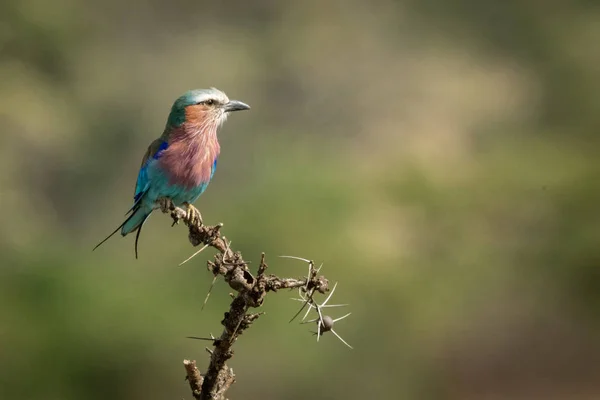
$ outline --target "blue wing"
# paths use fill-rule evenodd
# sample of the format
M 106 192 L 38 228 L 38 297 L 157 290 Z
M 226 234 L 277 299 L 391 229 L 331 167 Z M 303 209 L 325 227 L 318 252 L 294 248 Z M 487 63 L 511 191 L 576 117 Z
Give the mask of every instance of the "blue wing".
M 155 160 L 159 158 L 164 150 L 168 149 L 168 142 L 160 138 L 152 142 L 149 147 L 143 158 L 139 173 L 138 173 L 134 195 L 134 204 L 126 214 L 126 215 L 136 208 L 141 200 L 144 194 L 148 191 L 150 184 L 147 171 L 149 162 L 154 159 Z
M 138 174 L 134 196 L 134 204 L 129 210 L 126 215 L 131 213 L 119 227 L 94 247 L 94 250 L 100 246 L 121 229 L 121 234 L 124 236 L 137 229 L 135 244 L 135 248 L 136 260 L 138 256 L 138 242 L 142 228 L 144 223 L 152 212 L 152 208 L 148 209 L 142 206 L 141 202 L 150 187 L 150 183 L 147 171 L 150 161 L 158 159 L 163 151 L 168 148 L 168 142 L 160 138 L 151 143 L 144 157 Z

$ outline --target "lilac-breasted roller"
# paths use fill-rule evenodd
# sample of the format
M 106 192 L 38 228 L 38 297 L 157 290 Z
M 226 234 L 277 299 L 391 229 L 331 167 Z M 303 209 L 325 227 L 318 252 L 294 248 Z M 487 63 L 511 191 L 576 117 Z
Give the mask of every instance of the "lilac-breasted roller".
M 151 143 L 143 157 L 135 188 L 134 203 L 126 215 L 130 214 L 118 228 L 96 246 L 94 250 L 120 230 L 123 237 L 136 230 L 135 255 L 138 256 L 138 241 L 143 225 L 154 209 L 159 207 L 157 200 L 167 198 L 176 206 L 185 206 L 190 214 L 199 214 L 192 204 L 206 189 L 215 172 L 220 149 L 217 137 L 217 130 L 225 121 L 230 112 L 250 109 L 247 104 L 236 100 L 229 100 L 225 93 L 215 88 L 190 90 L 177 99 L 172 106 L 163 134 Z

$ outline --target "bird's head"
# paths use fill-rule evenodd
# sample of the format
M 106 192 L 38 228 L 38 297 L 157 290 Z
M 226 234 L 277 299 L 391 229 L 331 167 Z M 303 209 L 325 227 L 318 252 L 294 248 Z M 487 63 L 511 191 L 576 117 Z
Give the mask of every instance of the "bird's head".
M 188 123 L 200 127 L 219 126 L 226 120 L 229 113 L 236 111 L 247 110 L 251 107 L 240 101 L 234 100 L 230 100 L 225 93 L 215 88 L 201 89 L 191 90 L 182 95 L 174 102 L 169 115 L 167 124 L 173 127 L 178 127 L 184 123 Z

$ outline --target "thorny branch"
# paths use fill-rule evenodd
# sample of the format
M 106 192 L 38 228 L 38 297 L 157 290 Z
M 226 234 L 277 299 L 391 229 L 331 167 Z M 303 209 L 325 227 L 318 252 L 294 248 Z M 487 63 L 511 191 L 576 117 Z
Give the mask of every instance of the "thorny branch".
M 186 378 L 189 382 L 194 398 L 198 400 L 223 400 L 225 393 L 235 380 L 235 373 L 225 364 L 233 355 L 232 347 L 238 338 L 262 313 L 252 313 L 249 309 L 260 307 L 268 292 L 283 289 L 298 289 L 301 299 L 304 303 L 298 314 L 308 305 L 308 310 L 302 321 L 305 320 L 310 310 L 315 309 L 319 316 L 310 322 L 317 322 L 317 340 L 323 333 L 331 330 L 335 321 L 331 317 L 322 315 L 321 309 L 330 297 L 320 306 L 313 299 L 313 295 L 317 293 L 324 294 L 329 291 L 329 281 L 318 273 L 319 269 L 314 268 L 314 264 L 309 261 L 309 274 L 302 279 L 282 278 L 272 274 L 266 274 L 267 266 L 263 252 L 256 275 L 251 273 L 240 252 L 233 251 L 230 247 L 231 242 L 221 235 L 222 224 L 211 226 L 203 225 L 199 212 L 191 206 L 187 211 L 174 206 L 168 199 L 161 199 L 160 204 L 161 211 L 171 216 L 175 225 L 181 221 L 189 228 L 189 240 L 193 246 L 205 245 L 184 263 L 206 248 L 211 247 L 218 251 L 213 261 L 208 261 L 208 269 L 216 278 L 220 275 L 237 294 L 234 298 L 221 323 L 225 327 L 219 338 L 202 338 L 212 341 L 213 349 L 207 349 L 210 355 L 210 361 L 207 371 L 203 374 L 196 368 L 196 361 L 184 360 Z M 337 333 L 333 332 L 343 342 L 350 347 Z

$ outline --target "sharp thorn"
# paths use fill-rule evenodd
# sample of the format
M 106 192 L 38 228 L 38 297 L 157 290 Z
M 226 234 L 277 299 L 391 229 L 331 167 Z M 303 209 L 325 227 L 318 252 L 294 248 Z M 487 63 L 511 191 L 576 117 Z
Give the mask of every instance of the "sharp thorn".
M 179 264 L 178 266 L 181 266 L 186 263 L 197 255 L 208 247 L 208 245 L 206 245 L 201 248 L 201 249 L 197 251 L 188 258 Z
M 347 314 L 343 316 L 333 320 L 334 323 L 343 319 L 349 316 L 350 315 L 352 314 L 350 313 Z
M 332 296 L 337 286 L 337 282 L 336 282 L 330 293 L 323 303 L 322 304 L 321 306 L 325 305 L 329 300 Z
M 218 275 L 217 275 L 215 276 L 214 276 L 213 280 L 205 298 L 205 299 L 201 308 L 201 312 L 202 311 L 207 303 L 208 300 L 212 290 L 218 277 Z
M 351 349 L 353 349 L 354 348 L 350 345 L 344 340 L 343 340 L 341 336 L 336 333 L 332 328 L 331 331 L 340 341 L 341 341 L 348 347 Z
M 294 256 L 290 256 L 283 255 L 279 256 L 278 257 L 282 258 L 286 258 L 300 260 L 309 263 L 311 263 L 311 261 L 304 258 Z
M 307 304 L 309 304 L 307 300 L 302 306 L 298 312 L 293 316 L 289 322 L 290 323 L 303 311 Z M 309 309 L 310 311 L 310 308 Z

